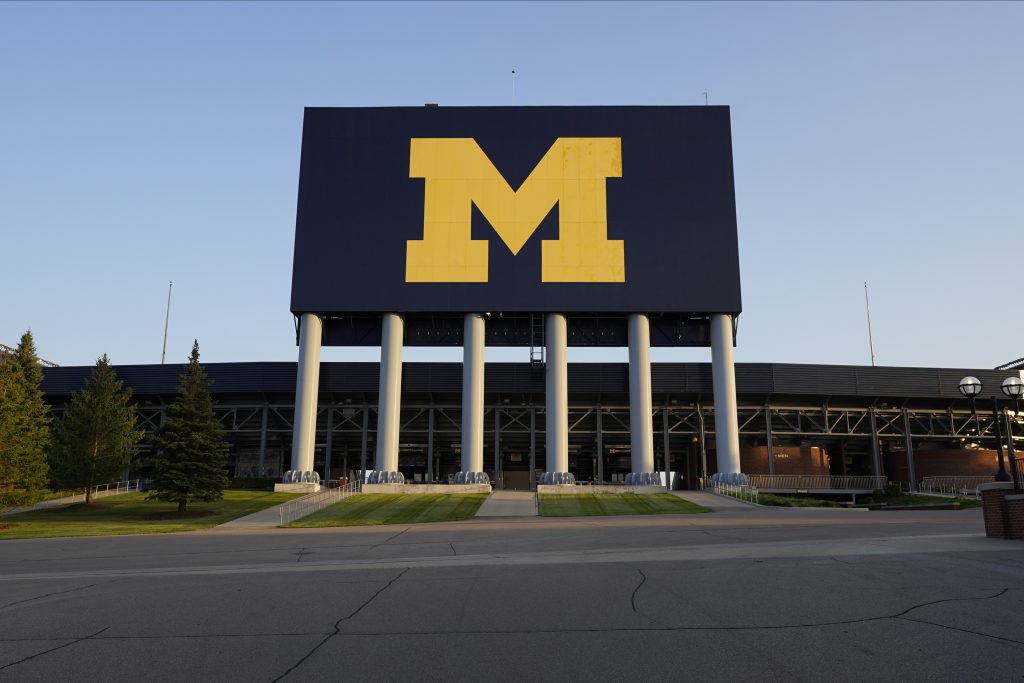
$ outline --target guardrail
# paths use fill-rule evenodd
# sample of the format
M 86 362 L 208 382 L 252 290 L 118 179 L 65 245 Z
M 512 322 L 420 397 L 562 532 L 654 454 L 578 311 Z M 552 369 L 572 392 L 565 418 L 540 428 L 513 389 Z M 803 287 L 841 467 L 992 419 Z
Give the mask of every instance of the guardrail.
M 93 487 L 93 497 L 105 496 L 142 490 L 144 480 L 138 479 L 134 480 L 127 480 L 99 485 Z M 61 498 L 62 503 L 73 503 L 86 500 L 86 488 L 79 491 L 74 491 L 68 496 Z
M 979 498 L 978 487 L 982 484 L 994 482 L 994 475 L 986 476 L 943 476 L 923 477 L 921 481 L 921 493 Z
M 710 490 L 715 494 L 728 496 L 756 504 L 759 504 L 759 496 L 758 489 L 753 486 L 720 483 L 716 482 L 710 484 Z
M 887 483 L 887 478 L 883 476 L 849 476 L 845 477 L 824 475 L 763 475 L 753 474 L 748 476 L 750 486 L 765 489 L 777 489 L 800 490 L 821 489 L 844 490 L 871 490 L 884 489 Z
M 347 497 L 357 494 L 361 491 L 361 482 L 356 481 L 336 488 L 331 488 L 304 496 L 279 507 L 280 521 L 279 527 L 314 513 Z

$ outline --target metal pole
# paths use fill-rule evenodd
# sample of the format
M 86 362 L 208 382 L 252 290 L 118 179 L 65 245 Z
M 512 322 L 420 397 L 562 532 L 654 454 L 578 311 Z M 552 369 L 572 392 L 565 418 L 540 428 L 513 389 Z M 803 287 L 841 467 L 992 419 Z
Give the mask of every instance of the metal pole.
M 775 476 L 775 466 L 773 448 L 773 440 L 771 414 L 771 408 L 770 404 L 766 402 L 764 409 L 765 413 L 766 427 L 767 458 L 768 464 L 768 472 L 769 476 Z
M 875 354 L 873 346 L 873 341 L 871 317 L 870 307 L 868 293 L 868 285 L 865 280 L 864 285 L 868 329 L 870 354 L 871 356 L 871 364 L 873 368 L 875 365 Z
M 361 480 L 365 480 L 365 475 L 367 463 L 368 445 L 369 405 L 363 405 L 363 417 L 361 435 L 361 446 L 360 469 L 360 474 Z
M 1020 492 L 1022 483 L 1019 479 L 1019 474 L 1016 462 L 1013 428 L 1013 424 L 1009 417 L 1008 409 L 1004 409 L 1004 415 L 1006 427 L 1008 450 L 1008 455 L 1011 477 L 1014 483 L 1015 494 Z M 1019 412 L 1018 399 L 1014 398 L 1014 407 L 1015 419 Z
M 998 399 L 993 396 L 993 418 L 995 425 L 997 442 L 998 471 L 995 477 L 995 481 L 1011 481 L 1011 477 L 1006 471 L 1004 461 L 1003 449 L 1002 428 L 998 407 Z
M 161 359 L 161 365 L 163 365 L 165 360 L 167 341 L 169 322 L 169 315 L 171 299 L 171 295 L 173 284 L 172 280 L 169 284 L 168 296 L 166 309 L 164 337 L 163 342 L 163 349 Z
M 535 436 L 536 430 L 536 408 L 531 406 L 530 411 L 530 452 L 529 456 L 530 468 L 529 481 L 531 490 L 535 489 L 536 459 L 536 440 Z
M 568 402 L 567 379 L 567 322 L 564 315 L 555 313 L 546 314 L 545 325 L 546 359 L 545 371 L 546 393 L 546 473 L 568 473 Z
M 376 470 L 386 472 L 398 472 L 399 427 L 401 398 L 401 373 L 404 324 L 402 317 L 394 313 L 385 313 L 382 317 L 382 337 L 379 392 L 379 407 L 376 452 Z
M 334 407 L 333 400 L 327 407 L 327 429 L 325 441 L 325 453 L 324 476 L 324 481 L 329 484 L 331 477 L 331 467 L 333 440 L 333 427 Z
M 500 405 L 496 405 L 495 410 L 494 456 L 494 487 L 505 488 L 500 484 L 502 476 L 501 443 L 500 433 L 501 429 L 501 409 Z
M 603 436 L 603 410 L 598 404 L 596 415 L 596 446 L 598 455 L 597 464 L 597 475 L 598 483 L 604 483 L 604 465 Z
M 877 430 L 877 422 L 874 407 L 869 407 L 869 419 L 871 431 L 871 436 L 872 470 L 873 476 L 877 477 L 881 476 L 881 468 L 879 442 L 879 438 Z
M 269 409 L 267 405 L 264 405 L 262 412 L 260 440 L 258 463 L 258 470 L 260 478 L 265 476 L 265 460 L 267 440 L 268 420 L 268 415 Z
M 704 479 L 708 476 L 707 471 L 707 462 L 706 441 L 705 422 L 703 406 L 699 401 L 696 405 L 697 411 L 699 430 L 700 467 L 701 468 L 700 479 Z
M 291 467 L 292 471 L 309 472 L 313 471 L 313 461 L 315 441 L 322 327 L 322 320 L 313 313 L 305 313 L 300 318 L 299 353 L 296 390 L 295 413 L 293 423 L 293 443 Z
M 484 424 L 484 381 L 485 321 L 482 315 L 474 313 L 464 315 L 464 334 L 463 345 L 464 357 L 463 370 L 461 471 L 475 473 L 483 471 Z
M 628 318 L 629 368 L 631 455 L 631 469 L 634 474 L 651 473 L 655 472 L 653 437 L 653 418 L 651 384 L 649 318 L 643 314 L 630 314 Z
M 427 456 L 427 472 L 426 483 L 433 483 L 434 479 L 434 408 L 431 406 L 428 410 L 428 433 Z
M 726 314 L 715 314 L 710 317 L 712 353 L 712 367 L 715 413 L 715 429 L 717 468 L 720 473 L 741 473 L 738 419 L 736 402 L 735 371 L 733 357 L 733 321 L 731 316 Z
M 668 490 L 672 489 L 671 476 L 670 435 L 669 418 L 669 410 L 667 406 L 663 408 L 663 441 L 664 461 L 666 477 L 665 485 Z
M 909 418 L 907 410 L 903 409 L 903 416 L 904 435 L 906 451 L 909 485 L 910 492 L 916 492 L 918 489 L 916 478 L 916 471 L 913 446 Z

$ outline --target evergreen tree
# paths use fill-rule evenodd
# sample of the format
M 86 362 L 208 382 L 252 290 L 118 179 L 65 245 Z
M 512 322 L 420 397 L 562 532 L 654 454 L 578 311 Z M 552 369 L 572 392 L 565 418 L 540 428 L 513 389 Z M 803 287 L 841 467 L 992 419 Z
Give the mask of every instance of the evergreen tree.
M 50 443 L 50 412 L 41 392 L 42 371 L 31 333 L 26 331 L 15 351 L 0 361 L 0 506 L 30 504 L 38 500 L 46 489 L 48 474 L 46 454 Z
M 84 388 L 74 394 L 55 430 L 55 441 L 50 461 L 52 479 L 58 488 L 86 488 L 86 505 L 92 502 L 93 487 L 118 477 L 129 461 L 131 449 L 141 437 L 141 432 L 136 429 L 136 412 L 131 400 L 132 391 L 120 382 L 105 353 L 97 362 L 90 378 Z
M 148 498 L 178 503 L 178 513 L 184 513 L 188 502 L 219 500 L 229 482 L 225 467 L 228 448 L 221 425 L 214 414 L 214 403 L 209 392 L 210 381 L 199 364 L 199 349 L 197 340 L 193 346 L 189 362 L 181 375 L 177 397 L 167 410 L 164 422 L 156 431 L 152 443 L 155 452 L 150 461 L 151 480 L 148 485 L 151 492 Z

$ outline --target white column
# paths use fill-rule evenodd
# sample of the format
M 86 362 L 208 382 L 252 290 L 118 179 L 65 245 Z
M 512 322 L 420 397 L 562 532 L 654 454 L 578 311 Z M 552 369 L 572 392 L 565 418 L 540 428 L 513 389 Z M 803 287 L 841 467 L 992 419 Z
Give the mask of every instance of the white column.
M 631 314 L 628 318 L 629 369 L 631 444 L 631 468 L 633 473 L 652 473 L 654 469 L 650 349 L 649 318 L 643 314 Z
M 712 368 L 715 414 L 715 436 L 718 473 L 741 473 L 734 362 L 733 357 L 733 327 L 732 316 L 725 314 L 715 314 L 710 317 L 711 330 Z
M 471 313 L 464 316 L 464 357 L 463 374 L 461 468 L 463 472 L 483 472 L 484 420 L 484 376 L 485 320 L 481 314 Z
M 308 472 L 313 470 L 321 344 L 322 340 L 322 321 L 317 315 L 310 313 L 303 313 L 300 319 L 299 342 L 299 354 L 297 370 L 295 409 L 293 424 L 293 443 L 291 465 L 292 471 Z
M 401 395 L 402 352 L 404 321 L 400 315 L 393 313 L 383 313 L 379 391 L 379 404 L 375 470 L 395 473 L 398 469 L 399 424 Z
M 546 362 L 545 376 L 546 384 L 546 443 L 547 473 L 561 473 L 568 472 L 568 402 L 567 379 L 567 323 L 564 314 L 547 314 L 545 320 Z

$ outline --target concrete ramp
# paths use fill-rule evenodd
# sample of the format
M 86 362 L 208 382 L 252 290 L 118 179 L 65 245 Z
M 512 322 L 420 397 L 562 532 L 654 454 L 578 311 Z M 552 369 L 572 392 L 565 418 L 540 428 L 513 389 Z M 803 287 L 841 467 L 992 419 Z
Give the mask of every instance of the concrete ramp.
M 476 514 L 476 518 L 487 517 L 514 517 L 537 516 L 537 507 L 534 493 L 530 492 L 508 491 L 494 491 L 481 506 Z

